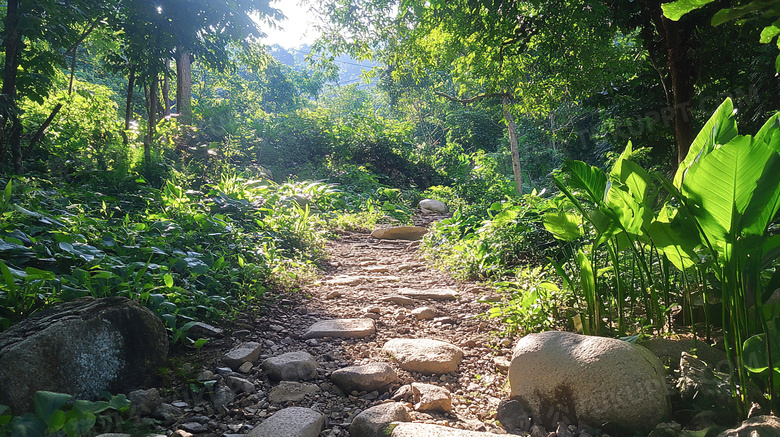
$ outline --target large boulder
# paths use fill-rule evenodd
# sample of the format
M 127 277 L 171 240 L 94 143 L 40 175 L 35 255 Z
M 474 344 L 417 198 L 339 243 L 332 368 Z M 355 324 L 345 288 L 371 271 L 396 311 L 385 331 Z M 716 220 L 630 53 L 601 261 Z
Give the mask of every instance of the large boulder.
M 424 213 L 445 214 L 449 211 L 446 203 L 438 200 L 430 199 L 424 199 L 419 202 L 419 207 Z
M 619 432 L 648 432 L 669 415 L 670 407 L 664 369 L 657 357 L 644 348 L 616 339 L 588 336 L 565 332 L 552 331 L 525 336 L 515 346 L 509 372 L 511 395 L 529 407 L 529 412 L 548 429 L 554 429 L 558 421 L 562 421 L 604 429 L 613 429 Z
M 151 383 L 156 370 L 167 358 L 168 336 L 161 321 L 153 312 L 126 298 L 115 297 L 103 299 L 83 298 L 56 307 L 39 316 L 24 321 L 0 334 L 0 404 L 10 405 L 16 415 L 31 410 L 34 393 L 41 390 L 71 394 L 80 399 L 94 399 L 103 390 L 113 393 L 128 393 L 141 386 Z

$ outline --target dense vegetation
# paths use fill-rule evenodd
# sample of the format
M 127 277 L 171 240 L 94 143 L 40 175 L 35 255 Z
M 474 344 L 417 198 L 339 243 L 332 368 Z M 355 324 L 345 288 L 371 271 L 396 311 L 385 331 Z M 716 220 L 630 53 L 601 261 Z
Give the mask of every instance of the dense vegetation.
M 468 278 L 491 282 L 505 297 L 484 316 L 502 319 L 508 335 L 558 328 L 619 337 L 684 332 L 709 341 L 721 336 L 731 359 L 734 401 L 743 416 L 750 405 L 739 387 L 753 379 L 772 403 L 780 380 L 777 223 L 780 200 L 780 63 L 773 41 L 780 32 L 776 10 L 760 1 L 734 3 L 730 9 L 703 1 L 496 1 L 318 1 L 318 9 L 326 14 L 322 37 L 314 47 L 317 63 L 284 65 L 272 57 L 250 17 L 280 18 L 266 1 L 195 1 L 184 11 L 175 0 L 156 2 L 83 0 L 67 2 L 12 0 L 0 9 L 4 68 L 0 114 L 0 167 L 3 173 L 0 209 L 0 331 L 56 303 L 86 296 L 126 295 L 159 313 L 174 341 L 186 348 L 204 344 L 185 335 L 194 321 L 216 321 L 311 279 L 325 256 L 323 242 L 344 230 L 369 230 L 379 223 L 408 223 L 418 200 L 428 197 L 448 202 L 454 216 L 433 226 L 423 245 L 432 263 Z M 327 60 L 345 54 L 379 65 L 366 73 L 376 86 L 334 86 L 337 68 Z

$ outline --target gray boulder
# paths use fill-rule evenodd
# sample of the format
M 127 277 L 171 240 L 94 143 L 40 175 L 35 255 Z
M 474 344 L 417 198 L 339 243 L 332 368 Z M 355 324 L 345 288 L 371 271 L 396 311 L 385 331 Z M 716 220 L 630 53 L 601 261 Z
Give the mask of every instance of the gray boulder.
M 418 204 L 423 213 L 446 214 L 448 210 L 447 204 L 439 200 L 429 199 L 423 199 Z
M 502 435 L 500 434 L 485 432 L 470 431 L 446 427 L 438 425 L 422 423 L 394 423 L 390 437 L 497 437 Z
M 262 365 L 263 369 L 271 379 L 278 380 L 308 380 L 315 377 L 318 364 L 309 353 L 302 351 L 295 351 L 266 359 Z
M 0 403 L 10 406 L 17 415 L 31 410 L 34 393 L 42 390 L 71 394 L 80 399 L 94 399 L 103 389 L 112 393 L 128 393 L 141 386 L 150 384 L 156 370 L 167 359 L 168 336 L 161 321 L 153 312 L 126 298 L 115 297 L 103 299 L 84 298 L 60 305 L 39 316 L 28 319 L 0 334 Z
M 224 364 L 230 367 L 233 371 L 237 371 L 244 363 L 255 363 L 261 352 L 261 345 L 256 342 L 247 342 L 239 345 L 229 351 L 223 356 L 222 360 Z
M 324 427 L 326 418 L 323 414 L 308 408 L 298 407 L 288 407 L 277 412 L 263 422 L 249 433 L 248 437 L 317 437 Z
M 392 402 L 377 405 L 367 409 L 355 416 L 350 426 L 349 431 L 351 437 L 382 437 L 387 435 L 386 431 L 392 422 L 410 422 L 411 418 L 408 412 L 402 403 Z
M 415 382 L 411 384 L 413 393 L 414 405 L 415 410 L 420 411 L 440 411 L 448 413 L 452 411 L 451 393 L 446 388 L 430 384 L 420 383 Z
M 620 340 L 563 332 L 552 331 L 525 336 L 515 346 L 509 372 L 511 397 L 519 399 L 530 408 L 529 412 L 548 429 L 555 429 L 558 421 L 628 432 L 648 432 L 669 415 L 670 405 L 666 386 L 665 371 L 658 359 L 646 349 Z

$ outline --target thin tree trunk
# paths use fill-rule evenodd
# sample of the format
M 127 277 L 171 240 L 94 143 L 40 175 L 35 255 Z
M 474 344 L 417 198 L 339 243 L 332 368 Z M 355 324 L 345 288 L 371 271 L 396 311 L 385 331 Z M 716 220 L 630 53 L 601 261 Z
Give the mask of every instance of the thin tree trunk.
M 180 115 L 179 120 L 182 125 L 191 125 L 193 120 L 191 102 L 191 59 L 189 53 L 179 47 L 177 50 L 176 64 L 177 62 L 177 88 L 176 92 L 177 110 Z
M 163 116 L 167 117 L 171 115 L 169 93 L 170 95 L 170 73 L 169 75 L 170 67 L 170 62 L 167 58 L 165 61 L 165 72 L 163 78 L 162 94 L 163 110 Z
M 677 164 L 681 163 L 687 155 L 694 136 L 693 120 L 691 112 L 692 100 L 695 94 L 695 79 L 696 71 L 694 61 L 691 57 L 692 50 L 690 46 L 690 32 L 684 28 L 684 23 L 663 18 L 664 27 L 666 35 L 667 59 L 672 85 L 674 100 L 674 118 L 675 134 L 678 147 Z
M 135 70 L 134 68 L 130 70 L 128 81 L 128 85 L 126 102 L 125 115 L 125 130 L 129 130 L 133 112 L 132 109 L 132 103 L 135 85 Z
M 157 105 L 157 91 L 158 87 L 156 74 L 150 75 L 149 84 L 148 107 L 148 119 L 147 132 L 144 144 L 144 158 L 147 175 L 149 175 L 151 170 L 151 144 L 154 138 L 155 127 L 156 123 Z
M 16 99 L 16 81 L 22 47 L 22 40 L 19 28 L 19 0 L 8 0 L 6 7 L 5 31 L 3 37 L 5 52 L 5 60 L 3 74 L 3 84 L 0 93 L 0 105 L 6 106 L 0 113 L 0 166 L 3 163 L 6 151 L 5 142 L 5 135 L 9 120 L 11 121 L 11 137 L 9 142 L 13 157 L 14 173 L 22 174 L 21 161 L 20 136 L 21 134 L 18 116 L 18 109 Z
M 508 97 L 504 97 L 502 101 L 502 107 L 509 134 L 510 145 L 513 169 L 514 176 L 516 183 L 516 188 L 519 194 L 523 195 L 522 180 L 522 175 L 516 127 L 516 125 L 510 107 L 511 101 Z
M 43 136 L 46 130 L 53 121 L 57 114 L 62 109 L 63 105 L 62 103 L 58 103 L 53 109 L 49 116 L 39 128 L 31 140 L 28 147 L 31 149 L 38 143 Z

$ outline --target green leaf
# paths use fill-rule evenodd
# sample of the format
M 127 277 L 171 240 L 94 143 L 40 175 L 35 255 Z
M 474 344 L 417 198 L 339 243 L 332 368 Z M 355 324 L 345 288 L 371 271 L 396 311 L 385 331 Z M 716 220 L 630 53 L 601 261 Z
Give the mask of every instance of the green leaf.
M 14 278 L 9 268 L 4 262 L 0 261 L 0 270 L 2 274 L 4 281 L 9 290 L 13 293 L 16 288 Z
M 94 426 L 96 422 L 96 417 L 94 413 L 90 412 L 81 412 L 76 410 L 68 413 L 74 413 L 65 424 L 63 429 L 68 437 L 77 437 L 87 435 Z
M 727 98 L 714 113 L 693 141 L 686 157 L 679 165 L 673 181 L 674 185 L 678 188 L 681 188 L 683 180 L 692 165 L 699 160 L 711 152 L 717 145 L 726 144 L 738 134 L 734 113 L 733 103 L 731 99 Z
M 50 416 L 61 409 L 73 396 L 67 394 L 44 391 L 39 391 L 34 396 L 33 403 L 35 415 L 48 424 Z
M 679 0 L 671 3 L 662 4 L 663 14 L 669 19 L 673 21 L 677 21 L 686 14 L 696 9 L 698 9 L 714 1 L 715 0 Z
M 131 405 L 131 403 L 124 394 L 120 394 L 112 397 L 109 401 L 109 407 L 121 412 L 125 411 L 129 409 Z
M 758 11 L 772 3 L 765 0 L 755 0 L 745 5 L 732 8 L 725 8 L 720 10 L 713 15 L 711 22 L 712 26 L 717 26 L 726 22 L 738 19 L 753 12 Z
M 575 214 L 563 212 L 553 212 L 544 214 L 543 219 L 543 224 L 546 230 L 551 233 L 557 238 L 564 241 L 572 241 L 582 236 L 582 217 Z
M 65 425 L 66 421 L 66 413 L 61 410 L 54 410 L 47 420 L 47 427 L 50 432 L 55 432 L 61 429 Z
M 199 349 L 203 347 L 209 340 L 206 338 L 198 338 L 194 343 L 194 347 L 197 349 Z
M 780 20 L 777 20 L 772 24 L 764 28 L 761 33 L 760 38 L 760 43 L 767 43 L 771 42 L 773 38 L 780 34 Z
M 46 435 L 47 427 L 46 423 L 31 413 L 28 413 L 23 416 L 14 418 L 10 424 L 11 430 L 11 437 L 40 437 Z
M 164 275 L 164 282 L 166 286 L 166 287 L 171 288 L 173 287 L 174 283 L 172 275 L 169 273 L 168 273 Z
M 683 183 L 682 192 L 686 197 L 694 215 L 704 232 L 713 244 L 722 243 L 733 243 L 739 233 L 738 220 L 745 211 L 756 190 L 762 195 L 766 188 L 757 187 L 768 161 L 777 159 L 777 154 L 762 143 L 752 141 L 751 136 L 737 137 L 708 154 L 692 165 Z
M 602 170 L 580 161 L 568 161 L 563 167 L 563 171 L 571 177 L 569 182 L 572 187 L 584 189 L 592 202 L 598 204 L 603 203 L 603 199 L 607 188 L 607 179 L 606 175 Z
M 74 402 L 73 409 L 78 411 L 82 413 L 100 413 L 110 408 L 109 402 L 103 401 L 99 401 L 95 402 L 83 400 L 78 400 Z
M 9 180 L 3 192 L 3 198 L 2 200 L 4 204 L 7 204 L 10 200 L 12 196 L 12 180 Z

